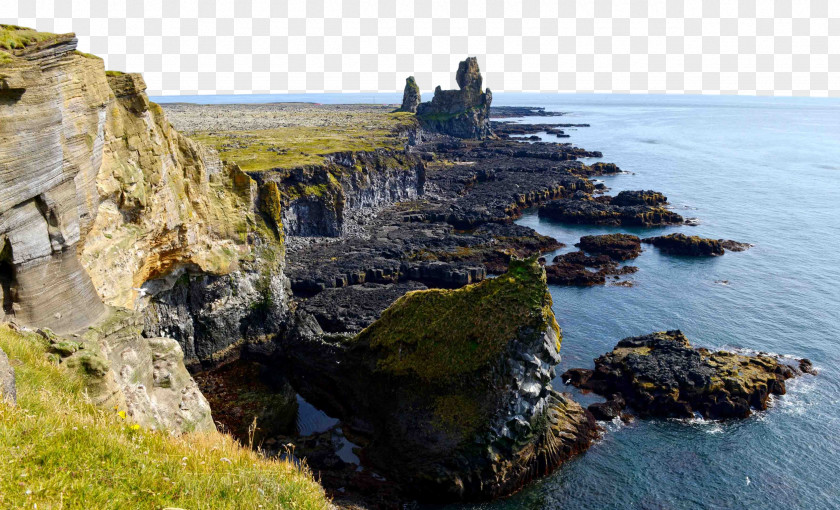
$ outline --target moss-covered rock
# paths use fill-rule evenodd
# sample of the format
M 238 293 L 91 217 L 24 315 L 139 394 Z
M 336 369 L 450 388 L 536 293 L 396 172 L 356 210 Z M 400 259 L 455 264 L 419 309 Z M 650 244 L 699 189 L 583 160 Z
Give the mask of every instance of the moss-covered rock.
M 410 292 L 396 301 L 377 321 L 354 337 L 325 337 L 312 318 L 300 317 L 300 327 L 279 342 L 279 360 L 301 395 L 333 416 L 342 418 L 356 441 L 363 446 L 363 458 L 390 479 L 399 481 L 415 498 L 445 500 L 482 499 L 509 494 L 534 477 L 543 475 L 588 446 L 594 430 L 590 417 L 568 397 L 552 391 L 550 384 L 559 355 L 561 332 L 555 320 L 542 266 L 535 259 L 511 261 L 507 274 L 456 290 L 425 290 Z
M 563 379 L 569 383 L 611 398 L 613 402 L 621 400 L 611 396 L 618 394 L 641 415 L 689 418 L 698 413 L 707 418 L 742 418 L 750 415 L 752 409 L 765 410 L 771 394 L 785 394 L 785 380 L 812 370 L 810 361 L 803 359 L 792 364 L 787 360 L 765 354 L 747 355 L 721 351 L 713 352 L 706 349 L 693 347 L 681 331 L 675 330 L 622 339 L 612 351 L 595 360 L 595 370 L 573 369 L 563 374 Z

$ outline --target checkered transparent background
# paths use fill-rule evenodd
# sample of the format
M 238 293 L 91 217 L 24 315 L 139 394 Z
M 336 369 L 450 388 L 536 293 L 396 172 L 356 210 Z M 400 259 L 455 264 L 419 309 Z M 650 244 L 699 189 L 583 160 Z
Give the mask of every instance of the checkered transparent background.
M 0 22 L 31 26 L 44 31 L 78 33 L 80 49 L 104 57 L 108 69 L 143 73 L 152 95 L 311 92 L 400 92 L 406 76 L 413 73 L 424 92 L 440 84 L 452 88 L 457 62 L 469 55 L 477 55 L 488 86 L 497 91 L 700 93 L 840 96 L 840 0 L 345 0 L 0 0 Z

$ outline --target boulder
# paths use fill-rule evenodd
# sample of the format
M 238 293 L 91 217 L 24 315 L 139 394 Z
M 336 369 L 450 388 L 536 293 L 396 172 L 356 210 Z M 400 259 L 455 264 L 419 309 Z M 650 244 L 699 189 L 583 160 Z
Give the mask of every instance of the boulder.
M 576 244 L 580 249 L 591 254 L 597 255 L 604 254 L 616 261 L 622 261 L 636 258 L 641 252 L 640 240 L 638 236 L 618 233 L 619 234 L 591 235 L 581 237 L 579 243 Z
M 655 205 L 650 205 L 646 203 L 627 205 L 620 205 L 613 202 L 616 197 L 600 197 L 596 199 L 583 195 L 568 199 L 556 200 L 545 204 L 539 208 L 538 213 L 540 217 L 551 219 L 565 223 L 634 226 L 642 226 L 646 227 L 664 225 L 681 224 L 684 220 L 682 216 L 666 208 L 659 202 Z M 629 199 L 620 199 L 621 204 L 626 204 Z
M 563 380 L 580 388 L 588 389 L 609 398 L 617 404 L 596 406 L 595 412 L 609 418 L 622 399 L 642 416 L 690 418 L 697 414 L 710 419 L 743 418 L 751 414 L 752 409 L 765 410 L 771 394 L 785 394 L 785 380 L 805 372 L 814 373 L 809 360 L 797 360 L 791 364 L 789 360 L 764 354 L 748 355 L 722 351 L 713 352 L 703 348 L 694 348 L 679 329 L 623 339 L 608 353 L 595 360 L 595 370 L 573 369 L 563 373 Z
M 11 365 L 10 360 L 2 349 L 0 349 L 0 400 L 10 405 L 15 405 L 17 396 L 16 392 L 15 375 L 14 369 Z

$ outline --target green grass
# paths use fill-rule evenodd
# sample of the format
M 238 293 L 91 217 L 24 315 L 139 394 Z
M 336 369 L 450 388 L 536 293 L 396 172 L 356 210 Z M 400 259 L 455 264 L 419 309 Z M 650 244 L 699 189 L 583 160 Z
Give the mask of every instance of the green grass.
M 21 49 L 48 40 L 54 39 L 59 36 L 53 33 L 41 32 L 28 28 L 11 25 L 6 25 L 0 24 L 0 49 L 10 50 L 17 49 Z
M 189 434 L 175 439 L 165 433 L 140 430 L 124 419 L 117 410 L 103 411 L 86 402 L 82 378 L 46 360 L 46 347 L 38 335 L 18 333 L 0 324 L 0 346 L 11 359 L 17 373 L 18 407 L 0 404 L 0 508 L 116 509 L 121 508 L 157 509 L 171 506 L 188 509 L 328 508 L 329 504 L 322 489 L 305 469 L 301 471 L 291 463 L 267 459 L 234 441 L 231 437 L 217 433 Z
M 349 151 L 370 151 L 380 148 L 401 148 L 405 142 L 398 132 L 413 125 L 415 116 L 410 113 L 384 113 L 357 113 L 358 121 L 353 125 L 340 125 L 324 127 L 297 126 L 263 130 L 216 132 L 202 132 L 194 134 L 190 137 L 218 150 L 222 159 L 237 164 L 245 171 L 258 171 L 293 168 L 313 164 L 322 164 L 326 154 Z
M 547 291 L 544 272 L 534 259 L 520 260 L 512 259 L 508 272 L 496 278 L 455 290 L 434 289 L 410 292 L 399 299 L 382 314 L 381 318 L 358 335 L 356 341 L 368 342 L 372 349 L 378 350 L 378 370 L 395 375 L 415 374 L 428 382 L 452 380 L 481 368 L 502 354 L 508 343 L 528 328 L 540 333 L 551 327 L 559 336 L 560 332 L 551 309 L 551 298 Z

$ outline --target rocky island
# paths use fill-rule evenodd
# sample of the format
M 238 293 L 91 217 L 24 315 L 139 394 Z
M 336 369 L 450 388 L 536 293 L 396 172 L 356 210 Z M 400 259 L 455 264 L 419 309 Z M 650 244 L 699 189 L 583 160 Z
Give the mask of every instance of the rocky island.
M 95 457 L 64 459 L 42 470 L 36 503 L 47 506 L 61 496 L 91 504 L 127 504 L 132 495 L 148 494 L 148 506 L 200 506 L 226 496 L 225 502 L 328 509 L 333 504 L 395 508 L 412 501 L 477 501 L 508 495 L 586 450 L 597 434 L 596 410 L 587 410 L 551 386 L 563 339 L 548 284 L 593 285 L 637 270 L 622 263 L 641 255 L 640 238 L 625 234 L 581 237 L 578 251 L 555 256 L 551 265 L 540 258 L 564 243 L 513 222 L 531 207 L 553 221 L 646 227 L 683 224 L 662 193 L 647 190 L 608 195 L 593 177 L 621 172 L 615 164 L 579 160 L 603 155 L 560 142 L 515 139 L 543 132 L 560 137 L 559 125 L 514 125 L 499 118 L 560 115 L 533 107 L 494 108 L 474 57 L 459 63 L 456 90 L 436 89 L 432 101 L 422 102 L 417 81 L 408 77 L 401 106 L 300 104 L 226 105 L 156 104 L 148 100 L 142 76 L 104 70 L 102 59 L 76 51 L 76 38 L 1 25 L 0 56 L 0 380 L 0 417 L 16 426 L 10 447 L 17 449 L 23 433 L 47 456 L 57 432 L 71 444 L 96 444 Z M 634 407 L 665 415 L 745 416 L 744 402 L 759 409 L 793 372 L 760 356 L 730 356 L 693 349 L 683 337 L 672 333 L 624 341 L 594 371 L 569 373 L 571 381 Z M 112 471 L 113 491 L 90 492 L 102 484 L 85 478 L 70 488 L 57 473 L 106 458 L 127 458 L 121 470 L 138 465 L 138 450 L 167 459 L 129 482 Z M 305 403 L 327 414 L 331 428 L 307 434 L 297 430 L 296 411 Z M 15 479 L 27 471 L 25 455 L 10 461 Z M 56 410 L 49 402 L 70 402 L 70 410 Z M 182 466 L 195 477 L 170 474 Z M 237 439 L 216 431 L 217 421 Z M 748 366 L 749 377 L 735 373 Z

